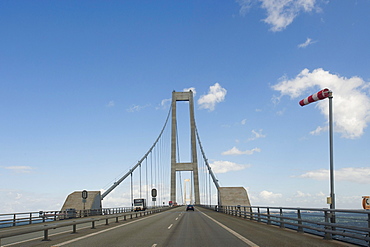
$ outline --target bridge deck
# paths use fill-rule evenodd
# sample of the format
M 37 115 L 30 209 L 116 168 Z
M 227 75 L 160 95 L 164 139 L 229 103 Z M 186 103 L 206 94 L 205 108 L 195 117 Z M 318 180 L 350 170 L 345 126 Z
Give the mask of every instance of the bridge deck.
M 256 222 L 254 222 L 240 218 L 197 207 L 195 211 L 185 211 L 185 207 L 178 207 L 167 211 L 139 218 L 129 219 L 126 221 L 120 220 L 117 224 L 113 221 L 108 225 L 103 224 L 97 225 L 95 229 L 90 229 L 92 224 L 80 225 L 77 226 L 77 233 L 71 235 L 71 227 L 65 228 L 58 228 L 49 233 L 51 241 L 41 241 L 43 237 L 43 232 L 34 233 L 5 239 L 2 240 L 2 246 L 117 246 L 223 246 L 284 246 L 288 247 L 293 246 L 313 247 L 328 246 L 355 246 L 332 240 L 323 240 L 322 238 Z

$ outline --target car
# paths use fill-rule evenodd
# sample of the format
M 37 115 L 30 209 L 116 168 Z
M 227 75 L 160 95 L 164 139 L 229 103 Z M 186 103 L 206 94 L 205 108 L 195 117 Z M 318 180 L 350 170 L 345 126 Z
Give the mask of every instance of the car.
M 186 210 L 186 211 L 190 210 L 194 211 L 194 206 L 192 205 L 187 205 Z

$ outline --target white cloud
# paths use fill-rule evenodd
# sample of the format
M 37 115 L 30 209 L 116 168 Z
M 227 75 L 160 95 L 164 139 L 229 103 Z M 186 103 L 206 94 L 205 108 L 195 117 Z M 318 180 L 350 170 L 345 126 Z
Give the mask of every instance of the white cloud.
M 245 154 L 250 155 L 254 153 L 255 152 L 261 152 L 261 149 L 259 148 L 255 148 L 251 150 L 248 150 L 242 151 L 235 147 L 233 147 L 233 148 L 229 150 L 222 153 L 222 155 L 241 155 Z
M 184 92 L 192 91 L 193 92 L 193 96 L 197 95 L 196 94 L 196 89 L 193 87 L 189 87 L 191 88 L 184 88 L 183 91 Z
M 370 167 L 366 167 L 358 168 L 348 167 L 350 168 L 342 168 L 338 170 L 335 170 L 334 173 L 335 181 L 347 181 L 362 184 L 370 184 Z M 318 169 L 320 170 L 309 171 L 297 177 L 305 178 L 308 178 L 316 180 L 329 180 L 329 170 L 325 169 Z
M 322 192 L 323 191 L 318 191 L 310 193 L 305 191 L 298 191 L 287 193 L 282 194 L 277 192 L 273 192 L 265 190 L 260 192 L 255 192 L 248 189 L 250 200 L 252 205 L 256 206 L 260 206 L 267 205 L 265 206 L 290 207 L 320 208 L 327 208 L 326 199 L 328 195 Z M 349 196 L 338 194 L 336 198 L 337 205 L 340 205 L 340 208 L 345 209 L 345 208 L 352 209 L 359 209 L 361 206 L 361 194 L 356 193 Z
M 115 189 L 107 196 L 106 196 L 102 202 L 103 203 L 103 207 L 112 207 L 112 208 L 116 207 L 120 207 L 123 205 L 131 205 L 131 197 L 130 192 L 118 190 L 119 189 Z M 105 191 L 104 189 L 100 189 L 102 195 Z
M 115 105 L 114 101 L 112 100 L 110 101 L 109 102 L 106 106 L 109 107 L 114 107 Z
M 252 0 L 236 0 L 237 4 L 238 2 L 240 6 L 240 11 L 238 12 L 242 15 L 245 15 L 249 10 L 252 6 Z
M 227 161 L 215 161 L 212 163 L 210 163 L 211 168 L 214 173 L 225 173 L 231 171 L 237 171 L 245 169 L 251 166 L 249 165 L 245 165 L 237 164 L 233 162 Z
M 311 197 L 311 194 L 302 192 L 300 191 L 296 191 L 296 194 L 295 192 L 294 197 L 299 197 L 297 198 L 302 197 Z
M 60 210 L 62 206 L 61 202 L 66 198 L 64 197 L 57 197 L 53 194 L 45 194 L 34 192 L 29 192 L 25 191 L 4 189 L 0 189 L 0 196 L 1 200 L 0 209 L 0 213 L 5 214 L 20 212 L 37 212 L 41 210 L 45 211 L 50 210 Z
M 275 32 L 284 30 L 287 26 L 291 24 L 296 17 L 302 12 L 311 12 L 314 10 L 319 11 L 319 9 L 316 5 L 316 0 L 237 0 L 240 6 L 240 14 L 243 15 L 251 8 L 253 4 L 260 4 L 261 8 L 265 9 L 267 12 L 267 17 L 263 21 L 271 26 L 271 31 Z
M 326 203 L 326 195 L 321 192 L 314 194 L 308 193 L 301 191 L 297 191 L 290 194 L 285 194 L 264 190 L 260 192 L 254 192 L 250 193 L 250 198 L 252 205 L 256 205 L 263 206 L 261 205 L 272 206 L 278 206 L 280 207 L 285 205 L 289 205 L 289 207 L 297 206 L 298 207 L 309 207 L 311 208 L 316 207 L 320 208 L 325 207 Z
M 241 121 L 241 125 L 245 125 L 247 120 L 248 119 L 244 119 Z
M 156 107 L 157 111 L 159 109 L 164 109 L 168 108 L 171 104 L 172 100 L 171 98 L 167 99 L 163 99 L 160 104 L 160 106 Z
M 267 18 L 263 21 L 272 26 L 270 30 L 275 32 L 277 31 L 281 31 L 293 22 L 293 21 L 301 11 L 310 12 L 314 9 L 315 5 L 315 0 L 289 0 L 291 1 L 283 0 L 261 0 L 262 4 L 262 8 L 266 9 L 267 13 Z
M 220 84 L 219 83 L 215 83 L 212 87 L 211 85 L 208 94 L 204 95 L 201 96 L 198 100 L 198 105 L 199 103 L 201 109 L 208 109 L 211 111 L 212 111 L 216 108 L 215 107 L 216 104 L 224 101 L 227 91 L 226 89 L 222 88 Z
M 281 110 L 280 110 L 276 112 L 276 115 L 279 116 L 283 116 L 285 112 L 285 109 Z
M 326 196 L 321 190 L 320 192 L 315 195 L 321 197 L 322 197 Z
M 309 171 L 299 176 L 299 177 L 304 178 L 310 178 L 316 180 L 328 180 L 329 178 L 329 170 L 323 169 L 318 169 L 320 170 L 310 171 Z
M 269 191 L 263 190 L 265 191 L 260 192 L 259 197 L 260 197 L 264 200 L 273 201 L 282 197 L 282 194 L 280 193 L 274 193 Z
M 323 126 L 325 127 L 318 126 L 316 129 L 310 132 L 311 135 L 319 135 L 320 133 L 328 130 L 328 126 Z
M 35 168 L 33 168 L 29 166 L 7 166 L 9 167 L 4 167 L 5 169 L 10 170 L 16 173 L 29 173 Z
M 290 80 L 286 78 L 284 78 L 277 84 L 272 87 L 275 90 L 280 91 L 281 95 L 289 95 L 291 99 L 296 99 L 298 96 L 304 98 L 324 88 L 328 88 L 333 91 L 333 104 L 335 131 L 341 133 L 343 137 L 352 139 L 357 138 L 363 135 L 365 129 L 370 121 L 370 99 L 367 91 L 370 86 L 370 83 L 365 81 L 361 78 L 355 76 L 350 78 L 341 77 L 324 70 L 321 67 L 311 72 L 307 69 L 302 70 L 296 77 Z M 322 100 L 317 102 L 316 106 L 320 111 L 328 120 L 328 106 L 327 100 Z M 317 131 L 313 131 L 312 133 L 316 133 L 323 130 L 318 128 Z
M 143 106 L 137 105 L 133 105 L 125 111 L 129 112 L 134 112 L 139 111 L 145 108 L 151 106 L 148 104 Z
M 252 137 L 247 140 L 249 141 L 255 140 L 257 139 L 266 137 L 266 135 L 262 134 L 262 130 L 263 131 L 261 128 L 259 131 L 258 129 L 258 133 L 256 130 L 252 130 Z
M 303 43 L 298 45 L 299 48 L 305 48 L 310 45 L 316 43 L 316 41 L 314 41 L 310 38 L 306 38 L 308 39 Z

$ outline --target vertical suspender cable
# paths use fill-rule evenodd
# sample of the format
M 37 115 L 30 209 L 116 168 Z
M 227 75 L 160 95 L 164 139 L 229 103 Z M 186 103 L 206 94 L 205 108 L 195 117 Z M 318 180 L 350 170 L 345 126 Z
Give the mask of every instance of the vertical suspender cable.
M 139 170 L 139 183 L 140 181 L 139 186 L 139 198 L 142 198 L 142 193 L 141 195 L 142 189 L 142 182 L 141 175 L 142 177 L 141 169 L 141 165 L 140 163 Z
M 148 161 L 146 157 L 146 190 L 145 188 L 146 193 L 146 197 L 147 203 L 149 198 L 148 194 L 149 192 L 148 179 Z
M 151 176 L 150 183 L 150 188 L 149 186 L 148 191 L 151 189 L 152 189 L 153 183 L 153 156 L 152 158 L 153 154 L 151 151 L 150 156 L 150 178 Z
M 131 205 L 133 208 L 133 177 L 132 172 L 130 177 L 131 179 Z
M 162 200 L 163 192 L 163 178 L 162 173 L 163 169 L 161 160 L 162 158 L 163 147 L 162 149 L 163 142 L 163 138 L 161 138 L 159 145 L 160 150 L 159 155 L 159 181 L 160 181 L 158 185 L 159 186 L 158 190 L 159 189 L 160 194 L 158 198 L 158 204 L 160 207 L 161 203 L 160 202 L 164 200 Z
M 152 188 L 155 188 L 156 184 L 156 179 L 155 175 L 156 171 L 155 173 L 156 167 L 156 146 L 153 150 L 152 155 L 153 155 L 152 160 L 153 164 L 152 162 L 152 169 L 153 169 L 152 173 L 153 179 L 152 184 Z
M 203 187 L 204 187 L 203 189 L 204 193 L 203 191 L 204 196 L 203 194 L 204 203 L 207 204 L 207 194 L 208 190 L 207 183 L 207 179 L 206 179 L 208 175 L 208 171 L 206 169 L 205 164 L 203 159 L 202 158 L 203 170 L 203 177 L 204 183 Z
M 155 172 L 154 188 L 158 189 L 158 179 L 157 175 L 158 171 L 158 151 L 159 147 L 157 145 L 155 151 L 154 149 L 155 153 L 155 161 L 154 166 L 155 164 L 154 174 Z M 154 204 L 157 205 L 157 203 L 158 202 L 154 201 Z
M 211 181 L 210 180 L 211 178 L 209 174 L 208 178 L 209 190 L 209 205 L 212 205 L 212 189 L 210 185 Z

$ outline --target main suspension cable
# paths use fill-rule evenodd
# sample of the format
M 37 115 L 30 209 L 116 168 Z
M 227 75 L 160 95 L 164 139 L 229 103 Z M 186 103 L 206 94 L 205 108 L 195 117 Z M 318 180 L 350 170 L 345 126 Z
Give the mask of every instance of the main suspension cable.
M 162 135 L 167 125 L 171 111 L 171 107 L 170 107 L 165 123 L 158 137 L 154 143 L 144 156 L 139 160 L 135 166 L 131 169 L 122 177 L 109 188 L 101 195 L 101 200 L 102 200 L 123 181 L 131 174 L 132 174 L 137 167 L 143 162 L 152 151 L 154 147 L 155 147 Z

